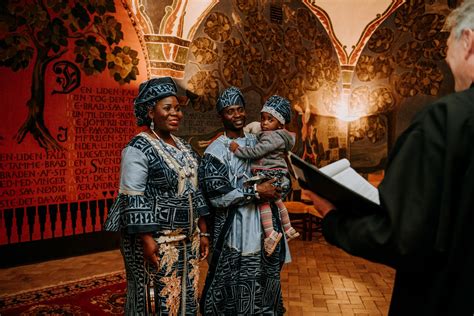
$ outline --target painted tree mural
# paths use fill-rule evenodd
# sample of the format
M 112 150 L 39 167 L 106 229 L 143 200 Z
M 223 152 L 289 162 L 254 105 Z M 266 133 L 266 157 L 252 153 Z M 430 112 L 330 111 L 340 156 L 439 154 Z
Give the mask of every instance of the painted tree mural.
M 31 134 L 42 148 L 56 150 L 63 148 L 50 133 L 44 121 L 45 95 L 45 77 L 51 63 L 58 60 L 70 50 L 74 50 L 75 59 L 54 64 L 53 71 L 58 75 L 58 82 L 63 89 L 51 93 L 69 93 L 79 85 L 81 72 L 88 76 L 101 73 L 108 69 L 110 75 L 121 85 L 136 79 L 138 72 L 138 52 L 127 46 L 118 46 L 123 39 L 122 25 L 113 17 L 116 10 L 114 0 L 83 0 L 69 1 L 59 0 L 27 1 L 9 0 L 0 2 L 0 66 L 7 67 L 15 71 L 21 71 L 33 64 L 33 69 L 30 98 L 27 103 L 28 115 L 25 121 L 15 136 L 17 142 L 21 143 L 27 134 Z M 78 67 L 82 70 L 71 73 L 71 69 Z

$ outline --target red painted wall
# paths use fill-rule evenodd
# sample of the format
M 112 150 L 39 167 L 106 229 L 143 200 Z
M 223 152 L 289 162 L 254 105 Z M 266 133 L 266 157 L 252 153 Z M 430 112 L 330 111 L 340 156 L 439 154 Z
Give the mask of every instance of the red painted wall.
M 44 82 L 44 124 L 52 138 L 47 139 L 45 130 L 37 129 L 40 136 L 35 138 L 31 128 L 21 140 L 19 131 L 30 115 L 28 104 L 34 97 L 34 61 L 38 55 L 36 48 L 27 68 L 15 71 L 4 65 L 0 67 L 1 118 L 0 123 L 0 245 L 10 244 L 100 231 L 104 220 L 118 188 L 121 149 L 137 131 L 133 110 L 133 100 L 140 82 L 146 79 L 146 65 L 136 31 L 121 1 L 115 1 L 116 13 L 110 14 L 121 24 L 122 40 L 107 47 L 107 68 L 100 73 L 91 74 L 81 68 L 77 60 L 76 39 L 70 38 L 67 47 L 60 50 L 63 54 L 47 65 L 44 76 L 38 80 Z M 121 84 L 114 79 L 113 75 L 119 65 L 131 62 L 133 58 L 138 59 L 136 80 Z M 121 47 L 123 51 L 130 53 L 126 46 L 138 53 L 131 57 L 124 53 L 111 54 L 115 47 Z M 6 28 L 0 28 L 0 41 L 11 35 Z M 23 6 L 34 8 L 35 1 L 23 1 Z M 123 76 L 128 71 L 124 65 Z M 97 36 L 92 28 L 91 35 Z M 110 62 L 115 62 L 110 70 Z M 42 120 L 37 117 L 36 123 Z M 100 17 L 105 20 L 106 15 Z

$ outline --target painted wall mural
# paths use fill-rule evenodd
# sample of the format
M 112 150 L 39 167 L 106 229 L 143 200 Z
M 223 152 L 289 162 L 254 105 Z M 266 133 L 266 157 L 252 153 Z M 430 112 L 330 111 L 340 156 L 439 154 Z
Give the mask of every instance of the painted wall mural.
M 28 110 L 27 118 L 18 131 L 16 137 L 17 142 L 21 143 L 27 134 L 31 134 L 43 149 L 62 149 L 61 145 L 51 134 L 45 123 L 44 117 L 45 99 L 45 83 L 46 71 L 51 63 L 60 88 L 51 93 L 68 94 L 80 86 L 81 72 L 88 76 L 104 72 L 107 68 L 111 77 L 116 81 L 122 84 L 135 80 L 138 73 L 138 52 L 127 46 L 120 46 L 123 39 L 123 33 L 120 24 L 113 15 L 116 11 L 113 0 L 101 2 L 77 2 L 72 5 L 66 1 L 49 1 L 45 4 L 41 2 L 32 1 L 28 2 L 4 1 L 1 5 L 1 10 L 5 16 L 4 27 L 8 30 L 0 44 L 3 52 L 0 62 L 0 66 L 9 68 L 16 72 L 26 69 L 30 64 L 34 67 L 31 76 L 31 97 L 26 103 Z M 75 57 L 73 61 L 59 61 L 69 50 L 74 51 Z
M 223 130 L 214 108 L 219 91 L 231 85 L 240 86 L 247 100 L 248 122 L 258 120 L 262 103 L 273 94 L 280 94 L 292 102 L 294 116 L 288 128 L 297 133 L 295 152 L 319 167 L 346 156 L 359 171 L 368 172 L 382 169 L 389 150 L 398 134 L 406 128 L 415 113 L 425 104 L 452 90 L 453 80 L 444 61 L 446 33 L 442 32 L 443 22 L 456 1 L 432 0 L 383 1 L 389 10 L 386 19 L 369 22 L 376 26 L 358 47 L 358 57 L 349 53 L 355 64 L 342 64 L 332 38 L 313 10 L 318 1 L 269 1 L 241 0 L 223 1 L 145 0 L 17 1 L 0 2 L 0 82 L 2 117 L 0 128 L 0 245 L 61 237 L 99 231 L 117 190 L 121 149 L 137 131 L 132 104 L 139 82 L 153 76 L 171 75 L 176 78 L 183 95 L 185 118 L 179 135 L 189 140 L 200 153 Z M 340 120 L 341 97 L 347 94 L 347 115 L 357 120 Z
M 136 131 L 132 102 L 139 82 L 145 78 L 146 72 L 143 55 L 135 29 L 122 4 L 111 0 L 98 1 L 2 1 L 0 5 L 0 86 L 2 98 L 2 113 L 0 153 L 0 245 L 88 233 L 101 230 L 103 221 L 117 191 L 121 149 Z
M 314 114 L 336 114 L 336 102 L 340 88 L 340 69 L 337 56 L 324 28 L 308 7 L 297 1 L 278 6 L 264 2 L 236 0 L 215 5 L 199 27 L 191 44 L 189 58 L 181 85 L 186 88 L 190 106 L 186 111 L 186 119 L 181 133 L 189 138 L 195 147 L 201 152 L 208 143 L 207 139 L 218 133 L 221 126 L 214 109 L 216 100 L 220 91 L 227 86 L 234 85 L 240 87 L 244 94 L 248 104 L 249 122 L 259 120 L 259 112 L 266 98 L 274 94 L 282 95 L 290 100 L 294 108 L 293 119 L 290 128 L 299 134 L 296 151 L 312 162 L 327 163 L 340 155 L 328 155 L 329 144 L 326 137 L 320 137 L 321 143 L 316 145 L 314 137 L 316 129 L 310 121 L 312 103 L 315 107 Z M 345 135 L 336 142 L 341 150 L 346 154 L 347 136 L 347 123 L 336 124 L 336 119 L 330 116 L 321 118 L 328 121 L 319 128 L 320 132 L 336 138 Z
M 453 91 L 453 80 L 448 67 L 444 60 L 446 53 L 446 41 L 449 34 L 443 31 L 445 18 L 451 10 L 448 3 L 444 1 L 407 0 L 398 10 L 379 26 L 366 45 L 355 68 L 355 75 L 352 82 L 352 90 L 349 109 L 352 114 L 369 113 L 361 119 L 350 123 L 349 133 L 351 162 L 361 170 L 382 169 L 388 152 L 398 135 L 407 127 L 413 116 L 421 107 L 441 96 Z

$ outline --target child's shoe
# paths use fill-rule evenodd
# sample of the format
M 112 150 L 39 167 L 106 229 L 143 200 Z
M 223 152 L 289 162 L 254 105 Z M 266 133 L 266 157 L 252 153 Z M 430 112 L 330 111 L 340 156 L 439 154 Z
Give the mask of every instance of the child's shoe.
M 293 239 L 297 238 L 301 235 L 292 227 L 291 227 L 285 232 L 286 236 L 288 242 L 289 241 Z
M 267 256 L 271 256 L 282 237 L 283 236 L 282 233 L 277 233 L 276 231 L 272 231 L 272 232 L 269 237 L 265 238 L 264 241 L 264 249 Z

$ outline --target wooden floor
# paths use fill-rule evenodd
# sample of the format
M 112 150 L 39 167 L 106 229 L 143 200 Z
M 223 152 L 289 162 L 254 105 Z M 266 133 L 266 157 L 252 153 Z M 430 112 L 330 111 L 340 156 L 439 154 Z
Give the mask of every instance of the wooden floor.
M 296 240 L 289 243 L 293 259 L 292 263 L 285 265 L 281 273 L 282 287 L 284 302 L 288 315 L 386 315 L 388 310 L 395 271 L 387 267 L 348 255 L 339 249 L 329 245 L 320 237 L 309 241 Z M 123 270 L 123 264 L 120 252 L 116 250 L 83 256 L 5 269 L 0 269 L 0 296 L 21 292 L 37 288 L 45 287 L 97 275 Z M 208 267 L 203 264 L 203 275 Z

